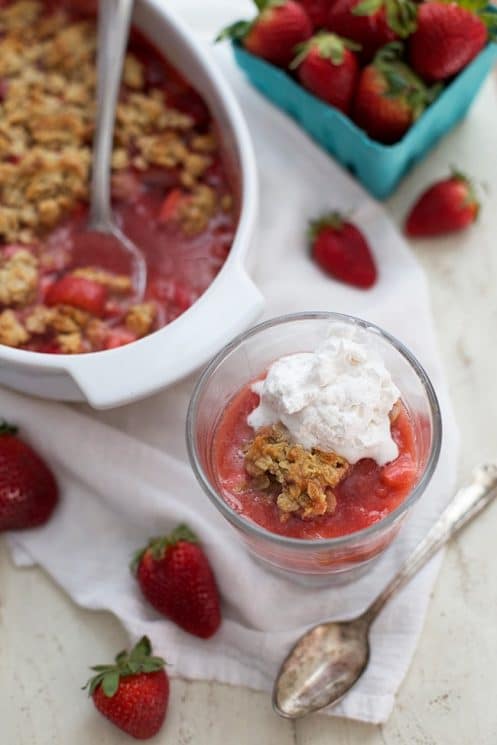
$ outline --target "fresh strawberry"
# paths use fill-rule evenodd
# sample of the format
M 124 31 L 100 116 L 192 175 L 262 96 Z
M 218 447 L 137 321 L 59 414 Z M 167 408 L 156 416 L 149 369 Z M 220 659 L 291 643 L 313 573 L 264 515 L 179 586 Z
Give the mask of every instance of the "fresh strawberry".
M 209 638 L 218 630 L 221 621 L 219 595 L 214 576 L 207 558 L 194 535 L 186 525 L 179 525 L 169 536 L 150 540 L 148 545 L 135 556 L 132 566 L 144 596 L 158 612 L 169 618 L 186 631 L 202 638 Z
M 20 530 L 39 526 L 47 522 L 56 507 L 59 498 L 58 487 L 53 474 L 38 454 L 27 444 L 17 437 L 17 428 L 0 421 L 0 530 Z
M 365 63 L 369 62 L 380 48 L 397 39 L 407 37 L 416 27 L 417 8 L 412 0 L 337 0 L 332 4 L 327 21 L 327 28 L 340 35 L 353 40 L 361 45 L 361 60 Z
M 98 316 L 102 315 L 107 298 L 107 290 L 104 285 L 93 280 L 68 274 L 50 285 L 45 295 L 45 301 L 47 305 L 54 306 L 59 304 L 72 306 Z
M 476 220 L 480 207 L 470 180 L 460 172 L 455 172 L 448 178 L 437 182 L 427 189 L 419 198 L 410 212 L 406 221 L 406 234 L 415 237 L 425 237 L 441 235 L 466 228 Z
M 393 42 L 378 52 L 373 62 L 364 68 L 360 77 L 354 104 L 354 121 L 373 139 L 386 144 L 391 144 L 400 140 L 414 122 L 439 93 L 439 85 L 429 90 L 421 79 L 399 58 L 402 51 L 402 44 Z
M 326 25 L 331 6 L 335 0 L 297 0 L 303 7 L 306 11 L 312 23 L 314 30 L 323 29 Z
M 359 73 L 359 65 L 357 57 L 353 51 L 359 48 L 357 44 L 327 32 L 321 32 L 297 48 L 298 54 L 290 67 L 297 68 L 297 74 L 302 85 L 321 99 L 345 113 L 349 112 Z
M 487 43 L 488 31 L 484 21 L 475 14 L 454 2 L 449 3 L 433 1 L 422 3 L 419 8 L 417 29 L 409 41 L 409 61 L 414 70 L 427 81 L 435 81 L 444 80 L 456 74 L 472 60 Z
M 250 22 L 242 21 L 236 23 L 221 32 L 217 39 L 230 38 L 239 40 L 248 51 L 278 66 L 287 67 L 294 57 L 296 46 L 310 38 L 312 34 L 312 24 L 303 7 L 294 0 L 255 0 L 259 12 L 254 21 Z
M 164 668 L 165 662 L 162 658 L 153 656 L 150 641 L 144 636 L 129 653 L 124 651 L 117 655 L 114 664 L 93 666 L 91 669 L 97 673 L 86 685 L 97 709 L 116 726 L 136 739 L 144 740 L 152 737 L 160 731 L 165 719 L 169 698 L 169 680 Z
M 360 230 L 352 223 L 345 220 L 340 213 L 334 212 L 311 223 L 309 234 L 311 243 L 311 253 L 317 264 L 327 273 L 337 279 L 360 288 L 367 289 L 375 284 L 377 277 L 376 264 L 366 239 Z

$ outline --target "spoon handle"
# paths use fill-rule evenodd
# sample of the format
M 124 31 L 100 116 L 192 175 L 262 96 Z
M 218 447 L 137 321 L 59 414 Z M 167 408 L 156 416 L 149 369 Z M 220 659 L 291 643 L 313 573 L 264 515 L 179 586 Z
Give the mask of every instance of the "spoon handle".
M 364 613 L 362 618 L 371 623 L 395 592 L 405 585 L 443 545 L 497 496 L 497 464 L 492 463 L 479 466 L 474 470 L 472 481 L 460 489 L 428 533 L 388 585 Z
M 93 159 L 90 221 L 94 228 L 109 231 L 112 222 L 110 189 L 111 165 L 115 116 L 129 31 L 134 0 L 102 0 L 99 4 L 97 64 L 97 101 L 96 122 L 93 149 Z

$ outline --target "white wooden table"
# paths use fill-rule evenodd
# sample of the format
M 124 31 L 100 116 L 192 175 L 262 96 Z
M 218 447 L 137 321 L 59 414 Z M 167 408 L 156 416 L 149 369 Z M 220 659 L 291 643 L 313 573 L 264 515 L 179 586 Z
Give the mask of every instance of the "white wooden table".
M 151 742 L 175 745 L 456 745 L 497 745 L 496 667 L 497 645 L 497 585 L 495 567 L 497 503 L 450 547 L 435 590 L 421 642 L 389 723 L 379 728 L 317 715 L 296 724 L 279 719 L 272 711 L 267 695 L 222 685 L 173 680 L 169 717 L 162 732 Z M 460 476 L 467 476 L 473 464 L 497 456 L 497 240 L 497 136 L 497 79 L 490 78 L 470 117 L 404 183 L 388 206 L 394 219 L 400 222 L 418 191 L 454 163 L 486 184 L 488 191 L 480 221 L 470 232 L 455 238 L 412 245 L 429 278 L 434 315 L 453 400 L 462 433 Z M 80 687 L 86 680 L 88 664 L 104 660 L 127 643 L 119 621 L 107 614 L 86 612 L 76 607 L 39 569 L 14 570 L 4 544 L 0 543 L 0 745 L 114 745 L 131 741 L 96 714 Z

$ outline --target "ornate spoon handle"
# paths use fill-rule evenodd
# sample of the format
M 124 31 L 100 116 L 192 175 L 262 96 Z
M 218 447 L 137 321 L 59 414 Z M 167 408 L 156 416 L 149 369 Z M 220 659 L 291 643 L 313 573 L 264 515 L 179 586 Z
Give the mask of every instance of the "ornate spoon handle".
M 406 561 L 399 571 L 382 592 L 364 613 L 362 617 L 369 623 L 373 621 L 389 599 L 412 578 L 425 563 L 456 533 L 494 499 L 497 494 L 497 464 L 489 463 L 478 467 L 474 470 L 472 481 L 460 489 L 428 533 Z

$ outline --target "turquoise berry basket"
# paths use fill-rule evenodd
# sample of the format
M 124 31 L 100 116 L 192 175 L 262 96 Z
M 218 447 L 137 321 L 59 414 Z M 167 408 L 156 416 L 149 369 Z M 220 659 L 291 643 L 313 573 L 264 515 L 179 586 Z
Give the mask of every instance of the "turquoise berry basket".
M 275 104 L 292 116 L 321 146 L 331 154 L 360 181 L 371 194 L 379 199 L 387 198 L 410 169 L 425 156 L 441 137 L 454 127 L 466 114 L 497 57 L 497 43 L 489 43 L 475 59 L 452 81 L 399 142 L 392 145 L 384 145 L 372 140 L 348 118 L 339 111 L 316 98 L 302 87 L 286 72 L 245 51 L 240 45 L 234 42 L 233 47 L 237 63 L 254 86 Z

